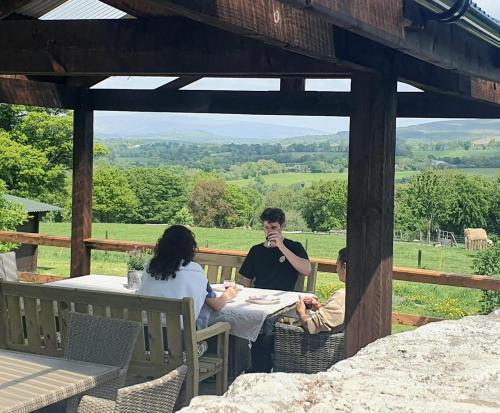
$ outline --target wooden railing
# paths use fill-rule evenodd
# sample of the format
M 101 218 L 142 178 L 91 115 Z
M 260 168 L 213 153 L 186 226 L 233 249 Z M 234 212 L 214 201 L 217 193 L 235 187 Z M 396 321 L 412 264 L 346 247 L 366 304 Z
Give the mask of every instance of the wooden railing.
M 451 286 L 485 290 L 500 291 L 500 278 L 480 275 L 473 275 L 427 270 L 402 267 L 393 267 L 393 279 L 403 281 Z M 71 244 L 70 237 L 53 236 L 31 233 L 0 231 L 0 242 L 10 242 L 35 245 L 40 245 L 69 248 Z M 150 249 L 154 248 L 154 244 L 141 242 L 110 240 L 105 240 L 90 238 L 85 240 L 86 246 L 91 249 L 98 250 L 121 252 L 129 251 L 135 249 Z M 318 258 L 312 257 L 311 260 L 318 263 L 318 271 L 323 272 L 336 273 L 336 261 L 322 258 Z M 203 248 L 199 248 L 200 253 L 208 254 L 234 256 L 242 257 L 246 256 L 246 252 L 242 251 L 215 249 Z

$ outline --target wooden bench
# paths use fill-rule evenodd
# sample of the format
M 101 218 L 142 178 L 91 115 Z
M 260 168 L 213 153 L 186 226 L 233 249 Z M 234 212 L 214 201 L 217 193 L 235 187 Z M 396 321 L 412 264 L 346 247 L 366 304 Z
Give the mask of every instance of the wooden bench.
M 225 280 L 230 279 L 237 280 L 238 278 L 239 271 L 245 259 L 245 255 L 238 256 L 218 254 L 198 253 L 195 258 L 195 261 L 203 267 L 210 283 L 221 283 Z M 311 262 L 312 269 L 310 276 L 299 275 L 295 287 L 295 291 L 301 291 L 315 292 L 316 285 L 318 266 L 317 262 Z
M 211 376 L 216 376 L 216 389 L 218 394 L 223 394 L 227 388 L 228 342 L 230 325 L 226 323 L 218 323 L 204 330 L 196 331 L 193 302 L 191 298 L 185 298 L 181 300 L 140 296 L 38 285 L 8 282 L 0 282 L 0 348 L 59 357 L 63 355 L 62 343 L 65 342 L 68 312 L 74 311 L 101 316 L 134 320 L 147 327 L 147 337 L 143 327 L 137 341 L 129 371 L 129 382 L 133 383 L 159 377 L 185 363 L 188 367 L 186 394 L 187 401 L 198 394 L 199 382 Z M 215 352 L 197 357 L 197 343 L 210 338 L 216 341 Z M 166 335 L 164 327 L 166 323 Z

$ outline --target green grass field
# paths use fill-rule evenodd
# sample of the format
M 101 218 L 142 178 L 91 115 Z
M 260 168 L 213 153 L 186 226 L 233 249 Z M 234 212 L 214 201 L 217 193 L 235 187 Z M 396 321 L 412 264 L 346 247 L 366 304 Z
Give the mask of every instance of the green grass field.
M 275 184 L 285 186 L 300 183 L 308 185 L 314 182 L 332 180 L 347 180 L 347 171 L 340 173 L 296 173 L 292 172 L 266 175 L 262 175 L 264 182 L 269 185 Z M 474 175 L 479 175 L 486 178 L 495 178 L 500 172 L 500 167 L 498 168 L 473 168 L 459 169 L 467 174 Z M 420 171 L 397 171 L 395 177 L 396 181 L 411 177 Z M 228 182 L 239 185 L 245 185 L 252 182 L 253 178 L 248 179 L 242 179 L 230 181 Z
M 468 314 L 478 313 L 480 293 L 478 290 L 395 281 L 393 302 L 395 311 L 446 318 L 456 318 Z M 472 260 L 475 254 L 458 247 L 446 247 L 438 248 L 417 243 L 396 242 L 394 246 L 394 266 L 416 267 L 418 250 L 422 251 L 422 263 L 424 268 L 436 270 L 465 273 L 472 273 Z M 221 249 L 233 249 L 245 251 L 263 239 L 261 231 L 246 229 L 234 229 L 230 230 L 207 228 L 193 228 L 200 246 Z M 150 242 L 154 243 L 162 233 L 167 225 L 103 224 L 97 223 L 93 225 L 93 238 L 107 238 L 111 239 Z M 345 245 L 345 237 L 337 235 L 299 234 L 286 234 L 288 238 L 300 241 L 307 249 L 310 256 L 322 258 L 335 258 L 337 251 Z M 46 273 L 68 275 L 70 255 L 67 248 L 39 247 L 39 272 Z M 119 275 L 126 275 L 126 253 L 95 251 L 92 254 L 92 273 Z M 324 300 L 334 291 L 342 286 L 335 274 L 319 273 L 316 293 Z M 70 236 L 70 225 L 66 223 L 42 223 L 40 232 L 44 234 Z
M 274 184 L 283 185 L 290 185 L 298 183 L 303 183 L 307 185 L 317 181 L 338 180 L 347 180 L 347 171 L 340 173 L 336 172 L 328 173 L 299 173 L 291 172 L 266 175 L 261 175 L 265 183 L 270 185 Z M 400 171 L 396 173 L 396 180 L 409 177 L 417 173 L 416 171 Z M 253 177 L 249 179 L 242 179 L 230 181 L 228 182 L 240 185 L 244 185 L 252 181 Z

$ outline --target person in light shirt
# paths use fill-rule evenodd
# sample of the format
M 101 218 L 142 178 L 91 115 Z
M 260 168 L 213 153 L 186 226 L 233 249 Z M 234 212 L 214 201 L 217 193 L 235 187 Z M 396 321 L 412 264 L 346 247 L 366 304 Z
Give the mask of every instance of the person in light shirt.
M 140 295 L 180 299 L 187 297 L 192 297 L 194 304 L 194 311 L 197 322 L 197 329 L 207 328 L 209 312 L 201 310 L 204 304 L 216 311 L 221 309 L 239 293 L 236 287 L 228 287 L 221 296 L 217 297 L 210 284 L 202 267 L 197 263 L 193 261 L 196 253 L 197 245 L 194 234 L 186 227 L 179 225 L 174 225 L 166 229 L 156 246 L 153 257 L 146 266 L 143 274 L 141 287 L 137 290 Z
M 342 330 L 344 326 L 345 310 L 345 289 L 344 288 L 335 292 L 324 305 L 314 298 L 300 298 L 296 305 L 296 311 L 301 324 L 305 331 L 311 334 L 316 334 L 323 331 L 338 331 Z M 337 262 L 337 271 L 340 281 L 346 283 L 347 249 L 344 248 L 339 251 Z M 306 305 L 310 306 L 312 311 L 309 315 L 306 310 Z

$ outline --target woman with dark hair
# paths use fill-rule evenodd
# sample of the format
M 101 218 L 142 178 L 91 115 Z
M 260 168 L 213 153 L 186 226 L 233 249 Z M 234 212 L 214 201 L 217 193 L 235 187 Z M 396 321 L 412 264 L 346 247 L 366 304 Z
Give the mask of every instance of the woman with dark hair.
M 300 323 L 304 329 L 311 334 L 316 334 L 322 331 L 343 330 L 345 311 L 345 289 L 340 289 L 333 294 L 324 306 L 314 298 L 301 298 L 296 305 L 296 311 L 300 319 Z M 340 281 L 346 283 L 347 252 L 347 248 L 343 248 L 338 252 L 337 267 L 337 271 Z M 307 310 L 308 306 L 312 311 L 308 314 Z
M 208 315 L 205 311 L 200 318 L 201 309 L 205 303 L 212 309 L 217 311 L 223 308 L 227 302 L 234 298 L 238 291 L 234 286 L 229 288 L 218 298 L 209 283 L 202 267 L 193 261 L 197 246 L 194 234 L 186 227 L 179 225 L 174 225 L 166 229 L 156 246 L 153 257 L 147 265 L 144 272 L 141 286 L 137 292 L 142 295 L 155 296 L 180 299 L 186 297 L 193 297 L 195 316 L 197 320 L 197 329 L 207 328 Z

